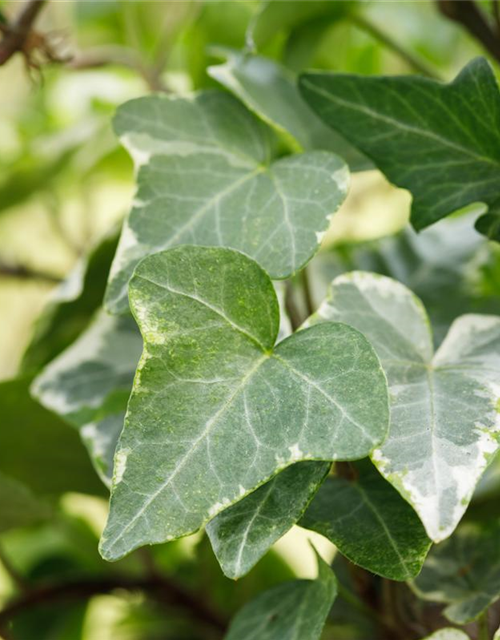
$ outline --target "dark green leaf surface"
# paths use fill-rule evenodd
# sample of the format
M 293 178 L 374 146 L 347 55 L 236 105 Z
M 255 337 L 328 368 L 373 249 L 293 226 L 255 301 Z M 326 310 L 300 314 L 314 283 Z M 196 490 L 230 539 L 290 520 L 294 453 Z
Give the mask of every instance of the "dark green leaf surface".
M 48 365 L 35 380 L 32 386 L 32 392 L 42 404 L 80 429 L 83 439 L 90 452 L 93 463 L 106 484 L 110 485 L 113 468 L 112 463 L 117 440 L 122 427 L 126 407 L 138 361 L 142 350 L 142 340 L 133 318 L 129 316 L 111 316 L 100 310 L 90 325 L 73 344 Z
M 316 553 L 318 560 L 318 578 L 314 580 L 300 580 L 281 584 L 262 594 L 243 608 L 236 616 L 231 624 L 225 640 L 319 640 L 330 609 L 337 594 L 337 585 L 335 577 L 329 566 Z
M 303 99 L 299 93 L 294 75 L 275 61 L 259 56 L 255 56 L 228 49 L 214 49 L 215 53 L 228 59 L 224 64 L 209 67 L 208 72 L 211 76 L 235 94 L 248 108 L 291 141 L 292 147 L 305 150 L 322 149 L 338 153 L 349 165 L 352 170 L 361 170 L 371 167 L 371 162 L 334 131 L 326 126 Z
M 500 94 L 493 70 L 485 59 L 477 58 L 467 65 L 452 83 L 444 84 L 429 79 L 411 76 L 397 77 L 367 77 L 343 74 L 309 73 L 302 76 L 300 83 L 302 94 L 319 116 L 371 158 L 394 184 L 409 189 L 413 196 L 411 219 L 414 228 L 420 230 L 453 212 L 475 202 L 482 202 L 489 206 L 489 214 L 478 221 L 480 232 L 500 240 L 498 218 L 500 207 Z
M 95 473 L 77 433 L 59 418 L 42 407 L 29 396 L 30 379 L 18 379 L 0 383 L 1 424 L 0 435 L 0 469 L 3 474 L 22 483 L 37 496 L 56 496 L 69 491 L 101 495 L 107 493 Z
M 328 472 L 329 463 L 305 462 L 293 465 L 278 474 L 271 480 L 239 502 L 225 510 L 213 519 L 206 527 L 215 554 L 226 576 L 236 579 L 246 574 L 262 557 L 278 539 L 286 533 L 299 519 Z
M 0 534 L 14 528 L 27 526 L 41 521 L 49 517 L 51 513 L 50 507 L 38 498 L 26 487 L 21 483 L 6 476 L 0 473 Z
M 458 624 L 463 624 L 476 619 L 495 601 L 500 597 L 500 520 L 486 526 L 464 523 L 450 539 L 432 549 L 421 573 L 412 584 L 419 596 L 429 600 L 449 604 L 443 612 L 449 620 Z
M 370 341 L 378 354 L 388 378 L 391 402 L 391 427 L 389 436 L 382 446 L 373 452 L 372 459 L 382 474 L 417 511 L 431 539 L 438 543 L 450 535 L 464 514 L 478 480 L 499 448 L 500 318 L 495 316 L 465 315 L 455 321 L 438 351 L 434 353 L 429 321 L 421 302 L 402 284 L 385 277 L 362 272 L 355 272 L 338 277 L 333 281 L 330 295 L 308 323 L 313 324 L 326 320 L 345 322 L 361 331 Z
M 416 576 L 421 568 L 431 544 L 418 517 L 412 508 L 378 472 L 368 460 L 352 464 L 353 478 L 331 477 L 322 485 L 299 524 L 304 527 L 316 531 L 331 540 L 348 559 L 372 572 L 393 580 L 407 580 Z
M 385 376 L 370 345 L 358 331 L 342 324 L 328 323 L 291 336 L 274 347 L 279 325 L 279 312 L 275 291 L 267 274 L 251 259 L 231 249 L 186 246 L 159 253 L 142 261 L 130 283 L 130 302 L 145 342 L 128 408 L 125 426 L 116 453 L 110 515 L 100 546 L 105 559 L 116 560 L 140 545 L 168 540 L 189 534 L 294 462 L 309 460 L 355 459 L 364 457 L 386 437 L 388 413 Z
M 273 160 L 271 131 L 233 97 L 224 92 L 208 91 L 186 98 L 167 96 L 153 96 L 131 101 L 120 108 L 115 121 L 116 132 L 141 167 L 138 174 L 138 189 L 134 205 L 124 227 L 112 269 L 106 298 L 108 308 L 115 313 L 127 310 L 127 284 L 139 260 L 149 254 L 181 244 L 233 247 L 255 258 L 275 280 L 286 278 L 301 269 L 317 251 L 332 214 L 337 210 L 347 194 L 349 174 L 346 164 L 337 156 L 325 151 L 314 151 Z

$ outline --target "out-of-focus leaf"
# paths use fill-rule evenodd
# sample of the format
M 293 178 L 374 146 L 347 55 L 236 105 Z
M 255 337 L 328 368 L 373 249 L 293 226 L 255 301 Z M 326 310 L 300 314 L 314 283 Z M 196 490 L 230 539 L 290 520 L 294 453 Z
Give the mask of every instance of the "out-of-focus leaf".
M 0 534 L 10 529 L 27 526 L 33 524 L 50 517 L 51 511 L 48 505 L 32 494 L 30 490 L 21 483 L 6 476 L 0 473 Z
M 440 629 L 442 630 L 437 631 L 429 636 L 426 636 L 423 640 L 469 640 L 469 636 L 468 636 L 462 631 L 458 629 L 452 628 Z
M 110 485 L 113 468 L 112 463 L 117 440 L 121 431 L 128 398 L 130 394 L 134 375 L 142 350 L 142 340 L 136 324 L 131 316 L 111 316 L 101 309 L 92 322 L 79 338 L 46 367 L 32 384 L 32 392 L 43 405 L 56 413 L 81 430 L 82 437 L 89 450 L 93 463 L 106 484 Z
M 145 258 L 136 269 L 129 286 L 130 303 L 145 343 L 128 406 L 125 426 L 116 451 L 110 514 L 100 547 L 104 558 L 115 561 L 139 546 L 175 539 L 197 530 L 224 509 L 236 503 L 285 468 L 298 461 L 363 458 L 385 438 L 389 419 L 385 377 L 370 345 L 360 333 L 344 324 L 330 323 L 299 332 L 275 346 L 279 325 L 279 308 L 272 282 L 255 261 L 236 251 L 225 248 L 182 246 Z
M 485 525 L 466 523 L 462 524 L 450 539 L 432 549 L 419 576 L 413 581 L 412 585 L 419 596 L 428 600 L 447 604 L 444 614 L 450 621 L 459 624 L 464 624 L 476 619 L 495 601 L 500 598 L 500 519 Z
M 500 429 L 498 406 L 500 384 L 500 316 L 464 315 L 455 321 L 438 351 L 434 353 L 429 321 L 422 303 L 403 285 L 383 276 L 361 272 L 354 272 L 339 277 L 334 280 L 328 297 L 308 324 L 324 321 L 344 322 L 358 329 L 368 338 L 379 356 L 388 379 L 391 402 L 391 428 L 387 440 L 371 454 L 372 460 L 383 475 L 417 511 L 431 540 L 438 542 L 450 536 L 466 510 L 476 485 L 488 464 L 499 449 Z
M 227 92 L 207 91 L 190 97 L 152 96 L 130 101 L 118 109 L 114 128 L 136 161 L 149 161 L 139 169 L 137 195 L 131 212 L 125 224 L 111 272 L 106 298 L 107 307 L 115 314 L 128 310 L 127 285 L 135 267 L 141 258 L 161 250 L 186 243 L 207 246 L 225 246 L 240 250 L 255 259 L 275 279 L 283 279 L 299 271 L 317 251 L 332 214 L 337 210 L 347 195 L 350 172 L 341 158 L 326 151 L 313 151 L 272 160 L 270 129 Z
M 281 584 L 265 592 L 249 603 L 235 616 L 224 640 L 293 640 L 298 637 L 302 640 L 319 640 L 328 614 L 337 594 L 337 582 L 331 569 L 316 553 L 318 561 L 318 576 L 316 580 L 300 580 Z
M 500 241 L 500 94 L 496 78 L 490 64 L 483 58 L 477 58 L 468 64 L 451 83 L 445 84 L 426 78 L 414 76 L 388 77 L 368 77 L 345 74 L 308 73 L 301 77 L 300 85 L 303 96 L 320 117 L 371 158 L 393 183 L 411 191 L 413 198 L 411 221 L 416 230 L 421 230 L 448 215 L 474 203 L 482 202 L 489 207 L 488 213 L 477 221 L 477 229 L 485 235 Z
M 284 535 L 300 518 L 317 489 L 324 479 L 330 467 L 329 463 L 306 462 L 293 465 L 276 476 L 270 481 L 233 506 L 223 511 L 207 525 L 207 532 L 218 560 L 225 575 L 235 580 L 246 574 L 262 557 L 278 539 Z
M 209 67 L 208 73 L 238 97 L 253 112 L 285 136 L 293 148 L 308 150 L 321 149 L 335 152 L 345 160 L 353 171 L 371 168 L 371 162 L 339 135 L 326 126 L 310 108 L 299 93 L 294 75 L 276 62 L 266 58 L 238 52 L 233 50 L 215 48 L 213 52 L 227 59 L 224 64 Z
M 370 571 L 392 580 L 407 580 L 416 576 L 421 568 L 431 544 L 415 511 L 377 471 L 369 461 L 351 462 L 352 478 L 331 477 L 322 485 L 300 522 L 300 526 L 316 531 L 331 540 L 348 559 Z
M 24 484 L 36 495 L 56 496 L 69 491 L 101 495 L 105 495 L 105 490 L 95 473 L 77 433 L 55 415 L 42 407 L 29 396 L 30 379 L 23 378 L 0 383 L 0 400 L 2 427 L 0 431 L 0 472 Z
M 21 367 L 23 373 L 37 372 L 73 342 L 88 324 L 95 311 L 102 303 L 109 272 L 118 241 L 118 233 L 112 233 L 100 242 L 90 253 L 87 258 L 81 260 L 69 276 L 55 291 L 52 299 L 36 322 L 33 336 L 23 356 Z

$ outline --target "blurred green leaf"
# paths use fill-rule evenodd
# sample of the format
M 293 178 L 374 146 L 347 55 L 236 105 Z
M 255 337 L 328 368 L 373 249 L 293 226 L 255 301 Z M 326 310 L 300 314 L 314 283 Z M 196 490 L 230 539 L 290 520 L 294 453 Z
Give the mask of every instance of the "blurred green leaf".
M 36 523 L 50 517 L 51 511 L 48 505 L 32 494 L 30 490 L 21 483 L 6 476 L 0 473 L 0 534 L 12 528 L 22 527 Z

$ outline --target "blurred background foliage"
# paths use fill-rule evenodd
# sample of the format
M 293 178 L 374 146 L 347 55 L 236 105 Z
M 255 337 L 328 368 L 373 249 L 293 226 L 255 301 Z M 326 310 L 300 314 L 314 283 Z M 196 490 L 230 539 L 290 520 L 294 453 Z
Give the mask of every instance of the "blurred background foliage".
M 106 490 L 94 473 L 76 432 L 29 398 L 29 382 L 40 369 L 80 334 L 101 302 L 119 226 L 130 205 L 134 187 L 132 163 L 112 133 L 111 118 L 118 104 L 154 90 L 181 93 L 219 86 L 206 69 L 221 62 L 220 47 L 253 50 L 286 66 L 293 74 L 310 67 L 366 74 L 424 73 L 449 81 L 474 55 L 485 54 L 480 44 L 456 23 L 441 15 L 433 1 L 258 2 L 253 0 L 152 2 L 51 0 L 35 23 L 40 40 L 27 56 L 16 54 L 0 70 L 0 380 L 0 472 L 6 481 L 0 483 L 0 559 L 0 601 L 5 601 L 28 580 L 86 577 L 153 575 L 159 568 L 175 582 L 226 618 L 257 592 L 293 575 L 315 576 L 314 556 L 295 552 L 305 533 L 295 527 L 247 577 L 235 584 L 223 577 L 202 534 L 131 556 L 116 565 L 107 565 L 98 557 L 97 542 L 106 514 Z M 385 273 L 408 284 L 424 301 L 432 317 L 436 342 L 440 340 L 453 318 L 468 311 L 500 313 L 500 255 L 497 247 L 477 235 L 467 214 L 445 221 L 418 236 L 407 227 L 410 195 L 389 185 L 376 170 L 354 173 L 351 193 L 341 211 L 335 215 L 321 251 L 309 268 L 315 305 L 321 300 L 331 279 L 340 272 L 358 268 Z M 13 637 L 23 640 L 98 640 L 209 639 L 215 637 L 202 616 L 158 597 L 150 599 L 126 589 L 63 606 L 39 607 L 17 617 Z M 358 638 L 351 627 L 362 615 L 343 604 L 335 606 L 324 640 Z M 498 507 L 499 475 L 494 469 L 483 483 L 470 517 L 479 517 Z M 5 22 L 17 13 L 21 2 L 0 2 L 1 17 Z M 333 558 L 333 547 L 316 539 L 326 557 Z M 370 620 L 361 620 L 363 631 L 369 638 Z M 337 558 L 339 576 L 346 573 Z M 18 513 L 30 513 L 24 522 Z

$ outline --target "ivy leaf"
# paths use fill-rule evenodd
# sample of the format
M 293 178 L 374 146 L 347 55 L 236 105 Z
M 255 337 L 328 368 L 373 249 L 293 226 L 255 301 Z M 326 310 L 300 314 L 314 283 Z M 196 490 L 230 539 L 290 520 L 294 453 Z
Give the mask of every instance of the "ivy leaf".
M 28 488 L 21 483 L 0 473 L 0 534 L 14 528 L 23 527 L 34 524 L 50 517 L 51 513 L 50 507 L 33 494 Z
M 456 533 L 448 540 L 432 549 L 421 573 L 412 584 L 418 595 L 424 599 L 449 604 L 444 611 L 445 616 L 452 622 L 462 624 L 475 620 L 495 601 L 500 598 L 500 521 L 498 520 L 487 526 L 467 523 L 460 526 Z
M 328 472 L 330 465 L 326 463 L 304 462 L 290 466 L 261 487 L 214 518 L 206 527 L 214 552 L 225 575 L 230 578 L 236 579 L 242 577 L 260 560 L 276 541 L 280 538 L 298 521 Z
M 372 459 L 382 474 L 416 510 L 431 540 L 439 542 L 451 534 L 465 511 L 477 483 L 492 457 L 497 452 L 500 427 L 498 409 L 500 374 L 500 318 L 494 316 L 466 315 L 456 320 L 438 351 L 434 355 L 429 321 L 421 302 L 404 286 L 388 278 L 361 272 L 354 272 L 333 280 L 330 296 L 310 320 L 309 325 L 326 320 L 345 322 L 361 331 L 370 341 L 379 356 L 388 379 L 391 401 L 391 427 L 389 436 L 382 446 L 373 452 Z
M 227 48 L 213 48 L 213 54 L 226 58 L 226 63 L 208 68 L 208 74 L 236 95 L 248 108 L 280 133 L 284 135 L 293 149 L 298 150 L 322 149 L 335 152 L 345 159 L 352 170 L 363 170 L 372 166 L 371 162 L 341 137 L 325 125 L 303 99 L 298 90 L 295 77 L 291 72 L 272 60 L 263 57 L 246 54 Z
M 413 192 L 411 222 L 418 231 L 455 211 L 476 202 L 486 203 L 490 211 L 477 222 L 478 229 L 488 236 L 500 241 L 500 94 L 493 70 L 484 58 L 477 58 L 468 64 L 452 83 L 444 84 L 430 79 L 412 76 L 396 77 L 367 77 L 345 74 L 307 73 L 300 80 L 302 95 L 325 122 L 338 131 L 374 161 L 391 182 Z
M 496 632 L 494 636 L 493 640 L 500 640 L 500 626 L 499 628 Z
M 112 269 L 106 299 L 108 308 L 116 313 L 127 309 L 127 285 L 135 267 L 142 257 L 176 245 L 187 244 L 233 247 L 255 258 L 275 280 L 287 278 L 301 269 L 317 251 L 332 214 L 337 210 L 347 194 L 349 175 L 347 167 L 339 157 L 324 151 L 316 151 L 272 160 L 272 141 L 267 127 L 256 118 L 238 101 L 226 93 L 210 91 L 187 98 L 155 96 L 133 100 L 119 108 L 115 121 L 115 128 L 123 143 L 137 160 L 150 160 L 139 169 L 137 194 L 134 205 L 124 227 Z
M 419 573 L 431 544 L 415 512 L 380 475 L 368 460 L 352 464 L 353 477 L 349 479 L 341 477 L 329 477 L 320 489 L 298 525 L 313 530 L 325 536 L 351 561 L 374 573 L 393 580 L 407 580 L 414 577 Z
M 113 457 L 117 439 L 122 427 L 127 403 L 136 368 L 142 349 L 142 340 L 134 320 L 129 316 L 111 316 L 100 310 L 90 325 L 73 344 L 47 366 L 35 380 L 32 386 L 32 393 L 45 407 L 53 411 L 81 430 L 83 440 L 90 452 L 92 461 L 104 482 L 109 486 L 111 481 Z
M 316 580 L 299 580 L 281 584 L 261 594 L 254 600 L 249 603 L 236 615 L 224 640 L 293 640 L 298 637 L 302 640 L 319 640 L 330 609 L 337 594 L 337 582 L 331 569 L 316 552 L 318 563 L 318 576 Z
M 146 342 L 128 406 L 124 430 L 117 448 L 109 519 L 100 545 L 105 559 L 115 560 L 141 545 L 169 540 L 194 532 L 225 508 L 243 498 L 282 469 L 298 461 L 364 458 L 386 435 L 388 423 L 386 380 L 371 346 L 359 332 L 345 325 L 330 323 L 294 335 L 274 347 L 280 320 L 277 299 L 270 278 L 252 259 L 231 249 L 183 246 L 148 257 L 139 264 L 129 286 L 130 305 Z
M 458 629 L 452 628 L 446 628 L 435 632 L 429 636 L 425 636 L 427 637 L 422 640 L 470 640 L 468 635 Z

